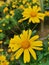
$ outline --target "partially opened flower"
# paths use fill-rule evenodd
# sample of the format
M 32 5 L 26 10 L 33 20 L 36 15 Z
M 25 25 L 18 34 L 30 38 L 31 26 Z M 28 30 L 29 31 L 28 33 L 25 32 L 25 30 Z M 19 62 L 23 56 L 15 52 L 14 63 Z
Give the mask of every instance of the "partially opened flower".
M 23 14 L 22 12 L 23 18 L 24 19 L 21 19 L 17 22 L 23 22 L 25 20 L 29 19 L 29 24 L 30 22 L 35 23 L 40 23 L 40 19 L 43 20 L 44 20 L 44 17 L 46 15 L 38 11 L 41 11 L 41 8 L 37 6 L 33 6 L 33 7 L 32 9 L 29 5 L 29 8 L 25 8 Z
M 30 62 L 30 53 L 35 60 L 37 59 L 35 50 L 42 50 L 43 49 L 42 46 L 43 46 L 42 41 L 36 39 L 40 38 L 38 37 L 40 36 L 36 35 L 32 37 L 31 38 L 32 32 L 31 30 L 27 31 L 29 30 L 25 31 L 25 29 L 22 33 L 22 34 L 19 35 L 21 36 L 15 35 L 14 38 L 11 39 L 10 42 L 9 46 L 12 51 L 16 53 L 13 55 L 17 58 L 15 59 L 19 59 L 23 52 L 24 54 L 23 58 L 24 62 L 25 63 Z
M 9 63 L 6 59 L 6 56 L 2 55 L 0 55 L 0 65 L 9 65 Z

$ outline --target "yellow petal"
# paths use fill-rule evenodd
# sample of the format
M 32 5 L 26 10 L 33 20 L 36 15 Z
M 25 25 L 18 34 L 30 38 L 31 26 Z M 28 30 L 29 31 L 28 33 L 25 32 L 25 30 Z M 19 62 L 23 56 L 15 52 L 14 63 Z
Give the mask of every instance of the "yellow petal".
M 35 17 L 34 19 L 36 23 L 40 23 L 40 22 L 39 18 Z
M 23 32 L 20 36 L 21 40 L 26 40 L 28 37 L 28 29 L 27 31 L 23 30 Z
M 30 40 L 30 42 L 33 41 L 37 40 L 39 37 L 39 35 L 37 35 L 33 36 Z
M 21 43 L 21 40 L 19 36 L 18 35 L 14 35 L 14 40 L 16 43 L 17 44 Z
M 35 51 L 31 48 L 29 48 L 29 50 L 32 56 L 36 61 L 36 58 L 37 60 L 36 55 Z
M 35 47 L 31 47 L 34 49 L 39 50 L 43 50 L 43 48 Z
M 35 6 L 33 6 L 33 10 L 36 11 L 37 11 L 37 5 Z
M 41 11 L 41 7 L 38 7 L 37 9 L 37 13 L 39 11 Z
M 29 20 L 29 24 L 31 21 L 31 17 Z
M 29 19 L 28 18 L 28 17 L 21 19 L 17 22 L 21 23 L 25 20 Z
M 28 49 L 25 49 L 24 52 L 24 63 L 29 62 L 30 62 L 30 55 Z
M 29 30 L 28 39 L 30 39 L 32 32 L 33 31 Z
M 10 47 L 12 51 L 16 51 L 17 50 L 21 47 L 19 43 L 20 43 L 20 39 L 19 41 L 16 37 L 14 40 L 14 38 L 10 40 L 10 42 L 9 47 Z
M 38 13 L 37 17 L 42 20 L 44 20 L 45 14 L 41 13 Z
M 37 46 L 35 47 L 39 46 L 43 46 L 42 41 L 33 41 L 35 42 L 31 42 L 31 45 L 32 47 Z
M 13 52 L 19 49 L 20 48 L 19 45 L 15 44 L 17 45 L 15 45 L 11 48 Z
M 16 59 L 20 59 L 19 58 L 23 52 L 23 49 L 22 48 L 20 49 L 15 53 L 16 57 Z
M 31 19 L 32 23 L 35 23 L 35 20 L 33 16 Z

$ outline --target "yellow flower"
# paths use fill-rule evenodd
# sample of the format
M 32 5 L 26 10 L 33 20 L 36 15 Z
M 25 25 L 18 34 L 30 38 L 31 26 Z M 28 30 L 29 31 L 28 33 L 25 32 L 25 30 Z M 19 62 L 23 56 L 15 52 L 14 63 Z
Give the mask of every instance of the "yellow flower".
M 32 0 L 33 3 L 38 3 L 36 4 L 40 5 L 40 0 Z
M 19 6 L 20 9 L 24 9 L 24 6 L 22 5 Z
M 3 11 L 5 14 L 8 10 L 8 8 L 6 6 Z
M 0 29 L 0 32 L 4 31 Z
M 36 3 L 38 1 L 36 0 L 32 0 L 33 3 Z
M 2 26 L 5 26 L 7 24 L 3 23 Z
M 0 49 L 0 52 L 4 51 L 2 50 L 4 49 Z
M 33 8 L 29 7 L 30 8 L 25 8 L 23 14 L 22 12 L 23 18 L 24 19 L 21 19 L 17 22 L 22 22 L 27 19 L 29 19 L 29 24 L 32 20 L 32 23 L 40 23 L 40 19 L 43 20 L 44 20 L 44 18 L 45 14 L 38 12 L 41 11 L 40 7 L 36 6 L 33 6 Z
M 14 10 L 11 10 L 10 13 L 13 17 L 14 15 Z
M 16 5 L 12 5 L 13 8 L 16 8 Z
M 12 0 L 8 0 L 6 1 L 9 5 Z
M 3 41 L 0 41 L 0 43 L 1 45 Z
M 22 34 L 20 34 L 20 36 L 16 35 L 14 36 L 14 38 L 11 39 L 10 42 L 9 46 L 11 50 L 16 53 L 14 55 L 16 57 L 16 59 L 19 59 L 20 56 L 22 55 L 22 53 L 24 53 L 24 57 L 23 57 L 24 63 L 30 62 L 30 53 L 35 60 L 38 58 L 36 56 L 35 50 L 42 50 L 43 48 L 41 48 L 43 46 L 42 41 L 39 40 L 37 41 L 38 38 L 40 37 L 38 35 L 35 35 L 35 36 L 31 37 L 32 31 L 31 30 L 28 31 L 28 30 L 26 31 L 24 30 L 23 31 Z M 16 52 L 15 52 L 16 51 Z
M 7 52 L 11 52 L 11 48 L 10 50 L 9 48 Z
M 9 19 L 10 15 L 8 14 L 4 17 L 8 19 Z
M 45 15 L 48 16 L 49 16 L 49 11 L 45 11 Z
M 0 61 L 5 61 L 6 58 L 4 57 L 6 56 L 0 55 Z
M 22 2 L 24 5 L 27 1 L 28 0 L 22 0 Z
M 0 7 L 5 4 L 4 1 L 0 1 Z
M 9 62 L 7 61 L 5 56 L 4 55 L 0 55 L 0 62 L 1 60 L 0 65 L 9 65 Z

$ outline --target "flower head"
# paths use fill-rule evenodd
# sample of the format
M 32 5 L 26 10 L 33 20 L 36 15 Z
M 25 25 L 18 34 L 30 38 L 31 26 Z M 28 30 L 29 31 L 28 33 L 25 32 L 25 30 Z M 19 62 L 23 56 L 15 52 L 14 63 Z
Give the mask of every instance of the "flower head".
M 36 35 L 32 37 L 31 38 L 32 31 L 31 30 L 27 31 L 29 30 L 25 31 L 25 29 L 22 33 L 22 34 L 19 35 L 21 36 L 15 35 L 14 38 L 11 39 L 10 42 L 9 46 L 12 51 L 15 52 L 15 51 L 17 52 L 13 55 L 17 58 L 15 59 L 19 59 L 19 58 L 22 54 L 23 52 L 24 54 L 24 58 L 23 56 L 24 63 L 29 62 L 30 62 L 30 53 L 35 60 L 37 59 L 36 55 L 35 50 L 42 50 L 44 48 L 40 48 L 43 46 L 42 41 L 38 40 L 38 41 L 36 40 L 40 37 L 37 35 Z
M 10 13 L 13 17 L 14 15 L 14 10 L 11 10 Z
M 8 10 L 8 8 L 6 6 L 3 11 L 5 14 Z
M 0 65 L 9 65 L 9 62 L 7 61 L 5 56 L 4 55 L 0 55 Z
M 1 32 L 4 30 L 0 29 L 0 33 Z
M 4 1 L 0 1 L 0 7 L 4 5 L 6 3 Z
M 25 8 L 23 14 L 22 12 L 23 18 L 24 19 L 21 19 L 17 22 L 22 22 L 27 19 L 29 19 L 29 24 L 30 22 L 35 23 L 40 23 L 40 19 L 43 20 L 44 20 L 44 18 L 45 14 L 38 12 L 41 11 L 40 7 L 36 6 L 32 6 L 34 7 L 32 9 L 29 5 L 29 8 Z

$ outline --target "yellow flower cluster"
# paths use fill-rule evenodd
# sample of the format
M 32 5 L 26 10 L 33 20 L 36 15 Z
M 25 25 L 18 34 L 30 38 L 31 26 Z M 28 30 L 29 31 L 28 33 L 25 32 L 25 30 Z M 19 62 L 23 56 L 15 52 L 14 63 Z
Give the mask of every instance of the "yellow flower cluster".
M 49 16 L 49 11 L 42 12 L 41 7 L 40 7 L 40 0 L 17 0 L 16 1 L 14 0 L 14 1 L 13 0 L 7 0 L 6 2 L 0 1 L 0 6 L 3 9 L 3 11 L 1 10 L 0 21 L 1 23 L 0 24 L 1 25 L 0 32 L 1 33 L 1 38 L 2 40 L 0 40 L 0 45 L 2 45 L 3 43 L 6 44 L 4 43 L 6 41 L 7 44 L 9 40 L 10 40 L 9 44 L 8 44 L 8 48 L 7 48 L 8 50 L 6 52 L 11 54 L 10 60 L 12 61 L 12 60 L 14 60 L 14 59 L 19 59 L 21 55 L 23 55 L 23 61 L 24 61 L 24 63 L 29 63 L 31 59 L 31 56 L 32 56 L 32 59 L 37 60 L 38 58 L 36 51 L 42 51 L 43 50 L 43 41 L 39 40 L 39 35 L 34 35 L 34 36 L 32 36 L 32 30 L 29 29 L 29 30 L 27 30 L 25 29 L 25 30 L 23 29 L 22 33 L 17 35 L 15 35 L 15 29 L 18 28 L 19 26 L 22 23 L 22 26 L 23 26 L 23 24 L 25 25 L 23 22 L 27 22 L 32 24 L 33 23 L 33 25 L 41 22 L 41 21 L 44 21 L 44 18 L 45 16 Z M 0 54 L 0 65 L 9 65 L 9 62 L 7 61 L 6 56 Z M 0 48 L 0 52 L 2 53 L 4 49 Z M 19 12 L 20 9 L 21 13 Z M 12 38 L 13 35 L 15 36 Z M 21 29 L 21 26 L 20 26 L 20 29 Z M 7 34 L 6 34 L 6 31 L 7 31 Z M 7 36 L 7 39 L 6 39 L 6 36 Z M 48 42 L 48 45 L 49 45 L 49 42 Z M 49 47 L 48 47 L 48 50 L 49 50 Z M 4 6 L 3 8 L 2 6 Z M 27 29 L 31 27 L 29 27 Z M 9 35 L 7 35 L 9 33 Z M 8 41 L 7 39 L 9 39 Z M 30 26 L 30 25 L 27 25 Z M 15 27 L 18 26 L 18 27 Z M 21 15 L 19 16 L 19 15 Z M 14 18 L 12 19 L 12 18 Z M 12 21 L 12 20 L 14 20 Z M 15 23 L 17 23 L 15 24 Z M 13 30 L 14 29 L 14 31 Z M 11 34 L 11 33 L 13 33 Z M 14 34 L 12 35 L 12 34 Z M 12 53 L 14 53 L 12 54 Z M 17 12 L 18 12 L 18 13 Z M 20 14 L 19 13 L 20 13 Z M 3 15 L 3 16 L 2 16 Z M 18 16 L 17 15 L 18 15 Z M 22 16 L 22 17 L 21 17 Z M 11 18 L 10 17 L 11 17 Z M 17 19 L 18 18 L 18 19 Z M 14 21 L 14 22 L 13 21 Z M 16 22 L 15 22 L 16 21 Z M 17 25 L 18 24 L 18 25 Z M 7 27 L 6 27 L 7 26 Z M 25 26 L 24 26 L 25 27 Z M 27 27 L 27 26 L 26 27 Z M 5 27 L 5 28 L 4 27 Z M 10 29 L 10 30 L 9 30 Z M 10 32 L 10 33 L 9 33 Z M 2 34 L 3 34 L 3 35 Z M 4 34 L 5 34 L 5 35 Z M 4 39 L 5 39 L 5 40 Z

